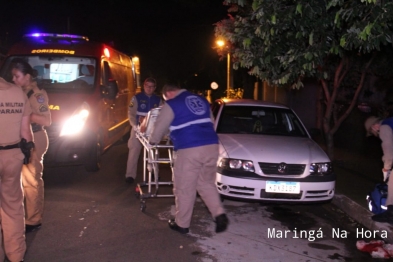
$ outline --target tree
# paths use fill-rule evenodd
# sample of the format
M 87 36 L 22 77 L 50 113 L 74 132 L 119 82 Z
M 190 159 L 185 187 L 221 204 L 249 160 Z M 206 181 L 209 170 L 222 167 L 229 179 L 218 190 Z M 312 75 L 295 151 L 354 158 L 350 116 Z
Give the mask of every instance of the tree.
M 215 36 L 229 41 L 235 69 L 242 67 L 248 68 L 250 74 L 257 76 L 261 80 L 277 86 L 290 86 L 297 89 L 303 87 L 302 80 L 309 77 L 317 79 L 322 86 L 324 97 L 323 128 L 329 156 L 333 159 L 334 155 L 333 135 L 355 106 L 367 76 L 373 73 L 373 69 L 384 63 L 391 62 L 391 57 L 384 56 L 384 52 L 391 52 L 393 31 L 393 1 L 373 0 L 262 0 L 226 0 L 224 4 L 233 6 L 228 11 L 237 11 L 235 15 L 219 22 L 215 26 Z M 350 101 L 348 106 L 344 108 L 337 102 L 337 98 L 344 89 L 349 90 L 350 96 Z

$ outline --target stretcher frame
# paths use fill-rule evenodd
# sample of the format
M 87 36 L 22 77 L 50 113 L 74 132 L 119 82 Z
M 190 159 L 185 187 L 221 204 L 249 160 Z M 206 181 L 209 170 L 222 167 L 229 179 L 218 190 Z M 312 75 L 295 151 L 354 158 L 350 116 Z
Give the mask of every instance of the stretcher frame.
M 173 170 L 173 145 L 170 145 L 170 139 L 162 140 L 167 144 L 163 144 L 151 145 L 148 141 L 148 137 L 145 133 L 141 133 L 139 129 L 136 132 L 136 136 L 143 146 L 143 182 L 137 183 L 136 190 L 136 195 L 140 200 L 140 209 L 143 213 L 146 208 L 146 199 L 149 198 L 170 197 L 174 197 L 174 194 L 159 194 L 159 190 L 160 186 L 173 186 L 174 177 Z M 171 181 L 160 181 L 159 172 L 159 164 L 169 164 L 172 173 L 171 177 Z M 168 149 L 168 158 L 160 157 L 159 152 L 160 149 Z M 152 177 L 154 171 L 154 182 Z M 148 190 L 143 190 L 146 186 Z

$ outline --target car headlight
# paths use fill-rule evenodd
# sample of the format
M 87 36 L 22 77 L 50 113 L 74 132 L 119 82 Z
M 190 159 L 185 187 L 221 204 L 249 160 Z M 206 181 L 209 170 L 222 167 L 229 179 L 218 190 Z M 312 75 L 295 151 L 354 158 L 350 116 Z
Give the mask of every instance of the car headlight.
M 83 128 L 89 115 L 90 107 L 85 101 L 73 114 L 71 117 L 66 120 L 64 124 L 60 133 L 60 136 L 74 135 L 80 132 Z
M 327 163 L 312 163 L 310 166 L 310 175 L 327 175 L 332 173 L 332 166 L 330 162 L 325 162 Z
M 224 158 L 219 162 L 218 166 L 222 168 L 230 169 L 241 170 L 245 171 L 254 172 L 255 171 L 253 162 L 249 160 L 233 159 Z

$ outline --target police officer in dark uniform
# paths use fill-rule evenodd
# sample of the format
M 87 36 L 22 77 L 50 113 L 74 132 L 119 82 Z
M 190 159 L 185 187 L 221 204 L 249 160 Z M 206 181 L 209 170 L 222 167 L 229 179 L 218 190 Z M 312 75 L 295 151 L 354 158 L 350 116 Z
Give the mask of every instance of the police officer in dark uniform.
M 170 228 L 183 234 L 188 233 L 197 191 L 198 192 L 215 220 L 217 233 L 225 231 L 229 223 L 215 185 L 217 163 L 218 159 L 218 137 L 214 130 L 212 117 L 208 101 L 203 97 L 189 92 L 183 89 L 174 84 L 168 84 L 163 87 L 163 92 L 166 102 L 163 106 L 155 122 L 151 136 L 149 138 L 149 143 L 154 144 L 158 144 L 169 128 L 171 140 L 174 146 L 174 186 L 173 191 L 175 196 L 176 210 L 175 219 L 171 219 L 168 223 Z
M 0 260 L 4 261 L 6 255 L 9 261 L 13 262 L 18 261 L 23 261 L 26 250 L 23 193 L 21 181 L 21 173 L 23 162 L 25 157 L 22 153 L 21 148 L 21 139 L 24 138 L 27 143 L 23 143 L 24 150 L 29 153 L 33 146 L 33 138 L 30 126 L 30 115 L 32 111 L 28 99 L 20 87 L 7 82 L 0 77 L 0 178 L 0 199 L 1 219 L 0 224 L 2 237 L 0 237 Z
M 155 92 L 156 86 L 156 82 L 154 78 L 149 77 L 144 81 L 143 88 L 143 92 L 136 95 L 130 101 L 128 114 L 130 123 L 132 127 L 131 134 L 128 143 L 129 152 L 128 157 L 126 175 L 126 182 L 133 183 L 136 177 L 138 159 L 142 148 L 142 144 L 141 143 L 136 136 L 136 130 L 138 126 L 143 120 L 147 115 L 150 110 L 157 107 L 161 104 L 161 97 L 153 93 Z

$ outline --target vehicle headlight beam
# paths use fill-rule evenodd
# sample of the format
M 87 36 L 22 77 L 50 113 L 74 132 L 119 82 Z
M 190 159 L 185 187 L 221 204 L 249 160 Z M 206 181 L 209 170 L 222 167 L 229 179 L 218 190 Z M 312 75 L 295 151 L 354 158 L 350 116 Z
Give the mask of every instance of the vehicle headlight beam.
M 84 126 L 87 120 L 89 115 L 90 109 L 87 103 L 83 103 L 82 106 L 75 111 L 72 116 L 67 119 L 64 124 L 60 133 L 60 136 L 64 136 L 73 135 L 80 133 Z

